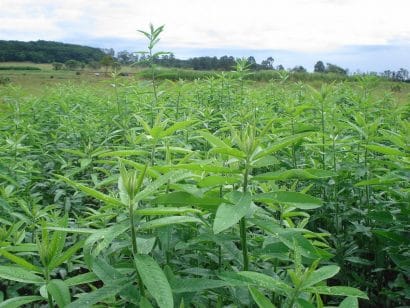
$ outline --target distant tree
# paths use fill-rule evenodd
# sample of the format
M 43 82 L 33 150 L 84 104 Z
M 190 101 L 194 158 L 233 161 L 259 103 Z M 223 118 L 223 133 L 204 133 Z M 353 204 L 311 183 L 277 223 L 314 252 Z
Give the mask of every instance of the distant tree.
M 112 48 L 102 48 L 101 51 L 105 53 L 105 54 L 110 56 L 113 57 L 115 56 L 115 50 Z
M 276 70 L 282 71 L 285 70 L 284 66 L 280 64 L 280 66 L 279 64 L 276 68 Z
M 248 65 L 249 63 L 249 68 L 252 70 L 256 70 L 257 68 L 257 63 L 254 57 L 253 56 L 249 56 L 247 59 Z
M 125 51 L 122 51 L 118 52 L 117 57 L 118 61 L 122 64 L 127 64 L 131 63 L 131 60 L 132 56 L 129 52 L 124 50 Z
M 273 69 L 273 67 L 274 59 L 272 57 L 268 57 L 267 59 L 262 61 L 261 63 L 262 69 L 266 69 L 269 70 Z
M 396 72 L 396 80 L 403 81 L 405 81 L 409 79 L 409 74 L 408 70 L 404 69 L 405 68 L 400 68 L 399 71 Z
M 107 54 L 101 59 L 100 63 L 105 69 L 105 74 L 106 76 L 109 68 L 110 67 L 112 67 L 114 63 L 114 60 L 112 56 Z
M 295 66 L 292 70 L 291 68 L 291 72 L 301 73 L 305 73 L 308 71 L 302 66 Z
M 53 62 L 52 65 L 54 70 L 61 70 L 63 68 L 64 64 L 59 62 Z
M 344 75 L 347 75 L 347 69 L 344 69 L 336 65 L 329 63 L 327 63 L 326 66 L 325 72 L 328 73 L 332 73 Z
M 78 61 L 74 60 L 69 60 L 64 63 L 65 67 L 69 70 L 73 70 L 78 69 L 81 65 L 82 64 Z
M 318 61 L 314 66 L 314 72 L 323 73 L 324 73 L 326 68 L 325 67 L 324 63 L 322 61 Z

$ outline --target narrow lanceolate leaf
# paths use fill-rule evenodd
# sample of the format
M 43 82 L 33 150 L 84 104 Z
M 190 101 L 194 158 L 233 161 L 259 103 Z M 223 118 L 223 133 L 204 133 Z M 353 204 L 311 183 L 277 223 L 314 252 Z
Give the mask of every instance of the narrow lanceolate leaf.
M 40 273 L 41 271 L 42 270 L 38 267 L 28 262 L 24 259 L 11 253 L 4 249 L 0 249 L 0 255 L 1 255 L 6 258 L 18 265 L 19 265 L 31 271 L 34 271 Z
M 151 304 L 147 298 L 143 297 L 141 297 L 139 305 L 140 308 L 153 308 L 152 304 Z
M 338 307 L 341 308 L 359 308 L 359 305 L 357 297 L 346 297 L 339 305 Z
M 253 196 L 253 201 L 268 202 L 275 202 L 292 206 L 297 208 L 309 210 L 307 209 L 314 209 L 322 206 L 323 202 L 319 199 L 315 197 L 308 195 L 296 192 L 282 191 L 275 191 L 277 192 L 264 193 Z
M 92 272 L 88 272 L 88 273 L 81 274 L 67 279 L 64 281 L 66 285 L 70 287 L 73 286 L 91 283 L 96 281 L 100 280 L 96 274 Z
M 213 147 L 226 148 L 230 148 L 227 144 L 217 137 L 208 132 L 199 132 L 200 135 L 210 143 Z
M 247 279 L 248 285 L 254 285 L 260 287 L 265 288 L 283 295 L 288 295 L 292 292 L 292 288 L 284 282 L 277 278 L 276 279 L 265 274 L 256 272 L 248 271 L 243 271 L 238 273 L 241 277 L 242 276 Z
M 299 179 L 321 179 L 338 176 L 336 172 L 331 171 L 319 169 L 292 169 L 288 170 L 283 170 L 271 172 L 266 173 L 257 175 L 252 178 L 254 180 L 276 180 Z
M 86 263 L 90 265 L 92 260 L 92 256 L 97 256 L 100 252 L 111 244 L 113 240 L 124 232 L 129 228 L 129 221 L 124 222 L 120 223 L 108 228 L 98 230 L 98 231 L 90 235 L 85 241 L 83 250 L 84 252 L 84 256 Z
M 21 296 L 19 297 L 14 297 L 0 303 L 0 308 L 15 308 L 20 307 L 27 304 L 37 301 L 44 301 L 44 298 L 41 296 Z
M 60 175 L 55 176 L 64 181 L 70 185 L 80 190 L 88 195 L 106 203 L 111 204 L 117 206 L 123 207 L 124 205 L 120 200 L 104 194 L 98 191 L 81 184 L 75 182 L 65 177 Z
M 135 200 L 139 201 L 151 195 L 155 192 L 163 185 L 170 182 L 173 183 L 192 176 L 191 172 L 187 172 L 182 170 L 177 170 L 179 171 L 175 171 L 167 173 L 161 176 L 157 179 L 149 184 L 145 189 L 140 192 L 135 196 Z
M 51 261 L 49 265 L 49 269 L 53 269 L 70 259 L 80 248 L 82 248 L 84 241 L 79 241 L 64 252 L 57 256 Z
M 154 216 L 159 215 L 173 215 L 177 214 L 194 213 L 199 214 L 202 212 L 199 210 L 188 207 L 157 207 L 155 208 L 146 208 L 135 210 L 134 213 L 138 215 Z
M 258 306 L 260 308 L 275 308 L 275 305 L 271 303 L 271 301 L 261 292 L 256 288 L 251 286 L 249 286 L 249 290 L 255 302 Z
M 210 196 L 198 197 L 186 192 L 180 191 L 176 191 L 169 193 L 160 195 L 151 201 L 152 204 L 171 205 L 178 207 L 179 206 L 195 206 L 203 209 L 210 210 L 215 210 L 219 205 L 225 201 L 224 199 L 214 196 Z
M 143 283 L 146 288 L 157 302 L 158 306 L 161 308 L 173 308 L 174 306 L 172 291 L 168 281 L 164 273 L 155 260 L 151 257 L 147 255 L 136 255 L 135 258 L 135 263 L 139 274 Z
M 334 276 L 339 272 L 340 269 L 341 268 L 335 265 L 331 265 L 329 266 L 324 266 L 316 270 L 312 273 L 310 275 L 303 283 L 302 288 L 306 288 L 314 285 L 320 282 L 330 278 Z
M 174 224 L 193 223 L 203 223 L 200 219 L 195 217 L 189 216 L 171 216 L 169 217 L 165 217 L 153 220 L 143 223 L 140 227 L 141 230 L 152 229 Z
M 163 172 L 169 171 L 172 170 L 184 170 L 199 171 L 203 172 L 224 173 L 230 174 L 233 173 L 241 173 L 241 170 L 237 169 L 233 169 L 228 167 L 219 166 L 215 163 L 203 162 L 205 163 L 193 163 L 187 164 L 189 163 L 173 165 L 162 166 L 158 166 L 152 167 L 153 170 L 157 170 Z
M 175 133 L 176 131 L 184 129 L 190 126 L 196 122 L 198 121 L 194 120 L 188 120 L 186 121 L 176 122 L 160 134 L 160 137 L 166 137 L 171 135 Z
M 171 282 L 172 291 L 175 293 L 180 293 L 199 292 L 208 289 L 212 289 L 224 287 L 231 285 L 225 281 L 221 280 L 216 280 L 201 278 L 181 278 L 179 279 L 173 279 Z
M 218 147 L 214 148 L 209 151 L 210 153 L 214 153 L 226 155 L 231 156 L 242 159 L 246 158 L 246 154 L 242 151 L 238 149 L 232 148 L 228 148 L 224 147 L 224 148 L 223 148 Z
M 198 187 L 212 187 L 222 185 L 235 184 L 239 182 L 241 178 L 237 177 L 233 177 L 221 176 L 216 175 L 214 176 L 210 176 L 206 177 L 197 183 Z
M 4 279 L 9 280 L 21 282 L 31 284 L 44 283 L 44 279 L 42 277 L 38 276 L 27 270 L 22 268 L 10 266 L 0 266 L 0 277 Z
M 243 217 L 249 212 L 252 200 L 251 194 L 247 193 L 243 193 L 238 191 L 234 191 L 228 194 L 224 197 L 233 203 L 231 204 L 227 203 L 223 203 L 219 206 L 214 219 L 213 230 L 215 234 L 219 233 L 231 227 L 237 223 Z
M 84 294 L 79 299 L 64 307 L 67 308 L 86 308 L 91 307 L 95 304 L 104 300 L 108 298 L 114 297 L 120 293 L 124 289 L 130 286 L 132 282 L 127 278 L 119 279 L 115 281 L 108 285 L 104 285 L 104 286 L 92 292 Z
M 332 287 L 322 286 L 318 286 L 314 287 L 306 288 L 305 290 L 312 293 L 317 293 L 327 295 L 343 296 L 356 297 L 366 299 L 368 299 L 368 296 L 363 292 L 355 288 L 343 286 L 336 286 Z
M 302 133 L 298 134 L 283 138 L 283 139 L 278 141 L 271 145 L 267 148 L 259 153 L 254 157 L 254 160 L 256 160 L 270 154 L 272 154 L 286 147 L 299 141 L 305 137 L 306 137 L 312 134 L 310 133 Z
M 98 157 L 118 157 L 137 156 L 144 156 L 148 155 L 148 153 L 147 151 L 139 150 L 116 150 L 118 151 L 105 152 L 98 155 Z
M 52 298 L 57 302 L 58 307 L 64 307 L 70 303 L 71 302 L 71 298 L 68 286 L 66 285 L 64 281 L 57 279 L 55 279 L 50 281 L 47 285 L 47 291 L 51 294 Z
M 371 145 L 364 145 L 367 149 L 371 150 L 371 151 L 387 155 L 400 156 L 405 156 L 407 155 L 403 152 L 397 149 L 382 145 L 379 145 L 373 144 Z

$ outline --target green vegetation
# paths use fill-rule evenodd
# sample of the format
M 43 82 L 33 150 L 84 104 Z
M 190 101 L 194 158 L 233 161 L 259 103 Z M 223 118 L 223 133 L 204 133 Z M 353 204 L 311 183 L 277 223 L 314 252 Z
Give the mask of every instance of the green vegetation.
M 381 78 L 370 76 L 312 86 L 304 82 L 293 82 L 288 72 L 263 83 L 250 80 L 249 61 L 238 59 L 234 71 L 191 81 L 157 80 L 161 72 L 152 61 L 159 32 L 153 26 L 146 36 L 149 40 L 149 79 L 136 79 L 113 74 L 99 82 L 59 83 L 49 87 L 40 95 L 22 95 L 22 89 L 14 84 L 0 86 L 0 307 L 40 306 L 63 307 L 357 307 L 405 307 L 409 300 L 410 211 L 409 162 L 410 152 L 409 125 L 410 93 L 399 102 L 397 92 L 385 91 Z M 74 77 L 85 78 L 68 71 L 53 71 Z
M 0 62 L 10 62 L 14 61 L 21 62 L 28 61 L 36 63 L 40 63 L 65 62 L 69 60 L 74 60 L 86 63 L 93 61 L 99 61 L 104 56 L 104 52 L 97 48 L 72 44 L 67 44 L 58 42 L 44 41 L 27 42 L 15 41 L 8 41 L 0 40 Z
M 40 68 L 33 66 L 0 66 L 0 70 L 41 70 Z

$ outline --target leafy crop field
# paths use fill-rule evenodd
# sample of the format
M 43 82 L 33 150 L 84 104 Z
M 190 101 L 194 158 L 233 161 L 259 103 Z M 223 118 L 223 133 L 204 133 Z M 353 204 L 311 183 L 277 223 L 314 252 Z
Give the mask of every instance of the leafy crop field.
M 390 91 L 380 93 L 378 80 L 365 77 L 355 83 L 324 84 L 318 89 L 301 82 L 274 81 L 264 84 L 244 80 L 245 72 L 238 67 L 237 74 L 187 82 L 136 81 L 114 77 L 102 86 L 68 84 L 49 87 L 41 96 L 26 96 L 15 86 L 0 86 L 0 287 L 1 307 L 31 306 L 70 307 L 359 307 L 395 307 L 409 305 L 410 246 L 409 225 L 410 104 L 398 101 Z

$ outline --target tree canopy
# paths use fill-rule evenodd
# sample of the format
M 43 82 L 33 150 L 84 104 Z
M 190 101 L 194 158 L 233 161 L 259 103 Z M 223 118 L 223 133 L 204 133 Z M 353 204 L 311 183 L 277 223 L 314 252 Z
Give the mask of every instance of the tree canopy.
M 86 63 L 93 61 L 98 61 L 106 54 L 98 48 L 50 41 L 42 41 L 44 40 L 26 42 L 18 41 L 10 41 L 0 40 L 0 62 L 4 62 L 15 61 L 19 62 L 24 61 L 28 61 L 38 63 L 51 63 L 56 62 L 65 63 L 66 61 L 73 60 Z

